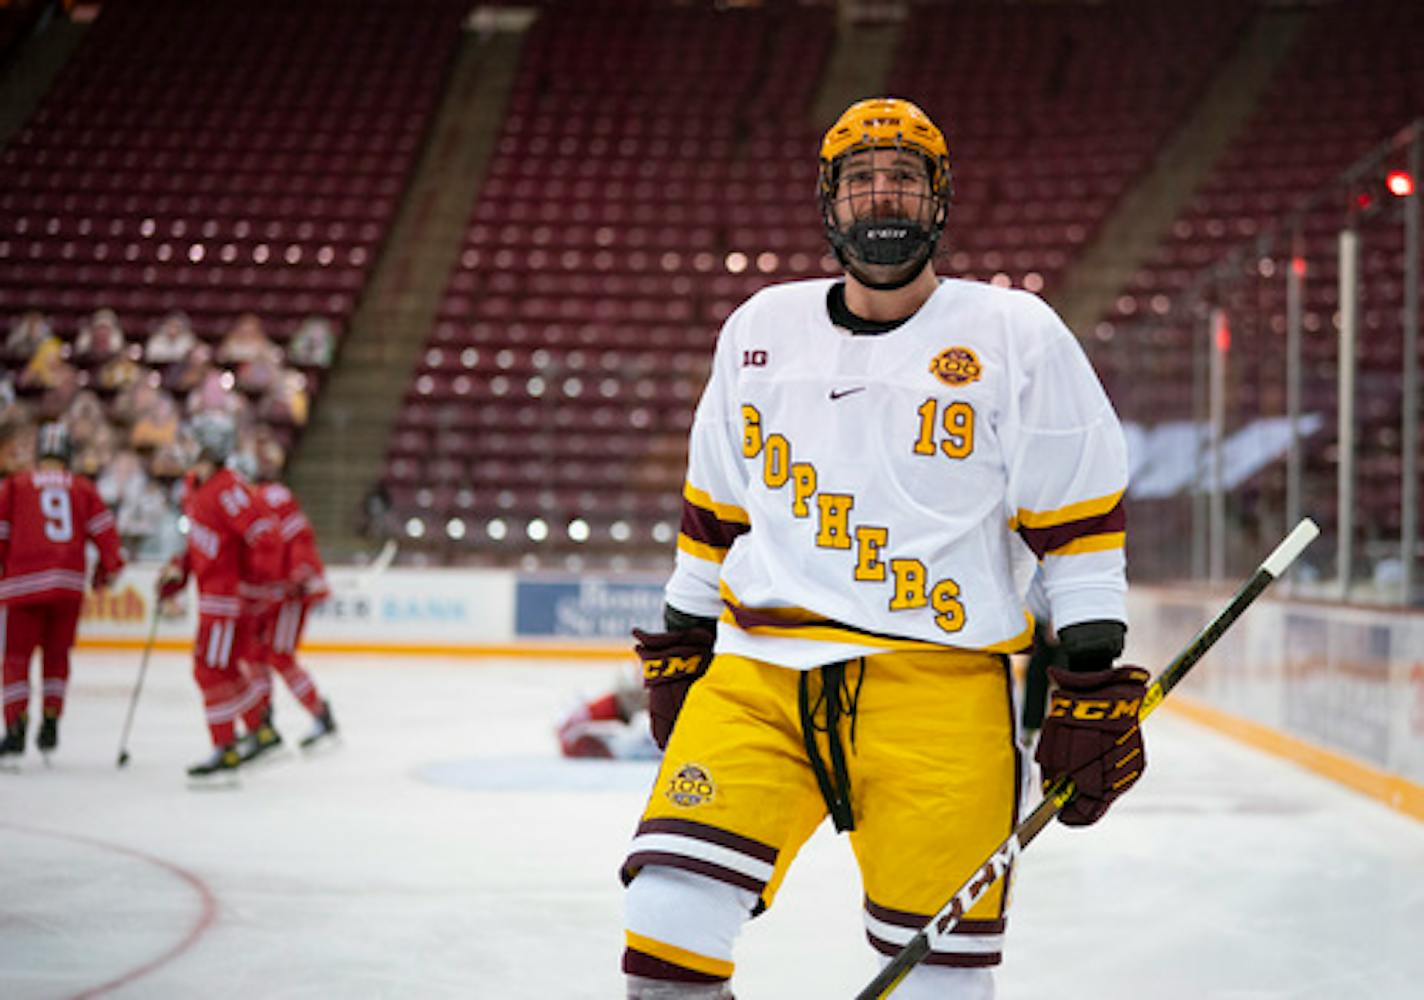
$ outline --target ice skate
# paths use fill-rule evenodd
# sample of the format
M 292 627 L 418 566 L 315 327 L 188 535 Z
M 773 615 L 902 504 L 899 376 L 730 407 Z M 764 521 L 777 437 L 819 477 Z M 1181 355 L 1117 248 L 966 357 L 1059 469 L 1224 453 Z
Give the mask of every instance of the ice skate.
M 285 745 L 280 734 L 265 720 L 256 730 L 241 737 L 238 742 L 237 749 L 243 766 L 265 765 L 278 761 L 286 755 L 284 749 Z
M 328 702 L 323 701 L 320 714 L 316 717 L 313 729 L 300 740 L 301 751 L 309 754 L 332 748 L 339 743 L 337 727 Z
M 0 770 L 16 773 L 20 770 L 20 759 L 23 754 L 27 722 L 26 716 L 21 714 L 16 721 L 7 727 L 4 738 L 0 742 Z
M 51 764 L 50 756 L 58 747 L 58 727 L 59 715 L 52 709 L 46 709 L 37 735 L 36 746 L 47 766 Z
M 229 744 L 215 749 L 207 759 L 191 766 L 187 770 L 189 786 L 193 788 L 218 788 L 239 787 L 238 771 L 243 761 L 235 744 Z

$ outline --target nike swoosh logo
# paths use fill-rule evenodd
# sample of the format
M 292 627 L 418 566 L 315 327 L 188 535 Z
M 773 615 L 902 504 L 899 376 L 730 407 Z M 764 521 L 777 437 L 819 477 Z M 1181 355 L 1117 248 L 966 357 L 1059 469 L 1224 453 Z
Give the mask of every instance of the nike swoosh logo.
M 832 389 L 829 394 L 829 398 L 833 401 L 858 392 L 864 391 L 866 387 L 864 386 L 855 387 L 841 390 Z

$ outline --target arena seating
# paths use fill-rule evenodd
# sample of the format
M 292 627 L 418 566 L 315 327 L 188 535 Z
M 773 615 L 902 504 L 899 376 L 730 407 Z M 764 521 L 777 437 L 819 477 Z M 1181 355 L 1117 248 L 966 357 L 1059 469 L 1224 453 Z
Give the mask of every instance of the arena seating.
M 0 155 L 0 328 L 28 309 L 42 310 L 71 337 L 80 318 L 103 306 L 115 309 L 127 328 L 144 330 L 170 310 L 186 311 L 200 333 L 215 338 L 243 311 L 261 314 L 281 341 L 308 315 L 324 315 L 341 327 L 350 316 L 385 236 L 439 94 L 464 6 L 445 0 L 331 2 L 111 0 L 39 110 Z M 394 33 L 418 44 L 386 45 Z
M 826 248 L 813 194 L 819 132 L 807 121 L 810 102 L 833 40 L 832 10 L 789 6 L 727 11 L 620 3 L 549 9 L 531 36 L 500 144 L 420 369 L 414 375 L 384 481 L 402 522 L 450 559 L 478 561 L 523 551 L 525 563 L 609 557 L 624 565 L 664 561 L 676 526 L 685 434 L 719 323 L 750 293 L 771 281 L 838 271 Z M 956 164 L 956 196 L 943 271 L 1048 292 L 1207 81 L 1248 12 L 1236 3 L 1213 2 L 1207 17 L 1199 4 L 1020 9 L 980 3 L 914 6 L 889 90 L 917 97 L 946 127 Z M 435 489 L 427 480 L 463 467 L 472 473 L 470 489 Z M 591 437 L 607 443 L 591 463 L 575 461 L 555 444 L 568 439 L 584 458 Z M 536 521 L 539 544 L 511 547 L 509 536 Z M 523 487 L 497 488 L 509 468 L 522 468 Z M 453 433 L 463 445 L 455 458 L 433 446 Z M 591 532 L 585 541 L 568 538 L 570 524 Z M 491 539 L 479 520 L 498 522 Z
M 1240 249 L 1240 260 L 1197 300 L 1226 307 L 1231 327 L 1229 401 L 1231 428 L 1285 412 L 1285 308 L 1287 268 L 1304 266 L 1304 409 L 1324 415 L 1324 430 L 1306 447 L 1305 506 L 1329 530 L 1336 506 L 1334 433 L 1337 389 L 1338 234 L 1355 211 L 1361 237 L 1361 325 L 1359 355 L 1359 514 L 1362 543 L 1397 538 L 1400 520 L 1400 387 L 1404 258 L 1398 207 L 1373 174 L 1362 187 L 1317 198 L 1300 216 L 1303 239 L 1299 266 L 1283 218 L 1418 115 L 1424 90 L 1424 65 L 1417 56 L 1424 38 L 1424 10 L 1406 0 L 1365 0 L 1326 6 L 1316 12 L 1283 62 L 1253 116 L 1089 340 L 1090 353 L 1124 414 L 1146 420 L 1189 419 L 1193 412 L 1193 364 L 1205 339 L 1206 321 L 1183 293 L 1202 269 Z M 1243 517 L 1280 508 L 1285 476 L 1279 464 L 1268 468 L 1240 498 Z
M 1157 151 L 1194 104 L 1231 50 L 1251 12 L 1250 5 L 1223 0 L 1143 4 L 1118 1 L 1088 6 L 1074 4 L 922 3 L 913 6 L 890 82 L 890 91 L 914 96 L 946 132 L 954 161 L 956 196 L 948 231 L 949 273 L 1008 284 L 1051 295 L 1066 270 L 1097 231 L 1126 189 L 1150 167 Z
M 466 6 L 453 0 L 204 0 L 109 0 L 36 112 L 0 153 L 0 330 L 7 333 L 0 359 L 1 404 L 15 391 L 36 417 L 66 419 L 76 440 L 76 466 L 101 478 L 130 546 L 162 545 L 161 485 L 173 476 L 178 417 L 210 406 L 240 414 L 246 448 L 265 438 L 289 448 L 304 424 L 330 360 L 330 339 L 346 327 L 381 249 L 439 98 Z M 165 317 L 210 348 L 158 359 L 144 342 Z M 59 337 L 59 354 L 45 357 L 44 373 L 29 367 L 41 339 L 27 329 Z M 259 362 L 230 351 L 234 330 L 254 331 Z M 103 317 L 108 339 L 100 351 L 94 333 Z
M 832 39 L 832 10 L 792 8 L 733 10 L 619 2 L 550 7 L 529 36 L 499 143 L 391 446 L 384 483 L 400 526 L 453 562 L 500 560 L 524 553 L 526 565 L 597 559 L 624 566 L 666 561 L 677 529 L 686 435 L 719 324 L 744 297 L 767 282 L 822 272 L 824 241 L 813 196 L 817 136 L 807 123 L 809 104 Z

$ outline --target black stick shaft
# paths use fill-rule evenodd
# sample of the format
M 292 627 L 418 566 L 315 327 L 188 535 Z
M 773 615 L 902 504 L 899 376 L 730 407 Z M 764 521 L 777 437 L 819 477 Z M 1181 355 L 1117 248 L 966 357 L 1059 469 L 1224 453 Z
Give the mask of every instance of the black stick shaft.
M 156 600 L 151 621 L 142 655 L 139 672 L 131 695 L 121 736 L 117 761 L 118 766 L 122 767 L 128 759 L 127 746 L 136 707 L 143 684 L 151 653 L 155 643 L 159 619 L 159 606 Z
M 1071 781 L 1061 777 L 1048 788 L 1043 799 L 977 871 L 857 996 L 855 1000 L 882 1000 L 931 952 L 931 934 L 941 937 L 950 931 L 997 880 L 1002 878 L 1017 857 L 1054 818 L 1075 792 Z M 1302 520 L 1261 565 L 1228 603 L 1151 683 L 1139 714 L 1139 720 L 1149 715 L 1242 614 L 1320 532 L 1309 518 Z

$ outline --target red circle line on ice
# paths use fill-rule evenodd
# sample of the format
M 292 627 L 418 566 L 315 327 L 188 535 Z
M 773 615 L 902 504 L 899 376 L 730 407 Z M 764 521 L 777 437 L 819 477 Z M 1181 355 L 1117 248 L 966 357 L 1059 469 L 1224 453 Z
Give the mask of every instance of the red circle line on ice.
M 197 895 L 200 906 L 197 918 L 181 939 L 157 956 L 106 981 L 73 994 L 71 1000 L 85 1000 L 102 995 L 138 980 L 175 959 L 194 945 L 216 920 L 218 907 L 216 895 L 199 876 L 171 862 L 136 849 L 82 835 L 0 822 L 0 828 L 27 834 L 71 841 L 132 858 L 165 871 L 186 884 Z

